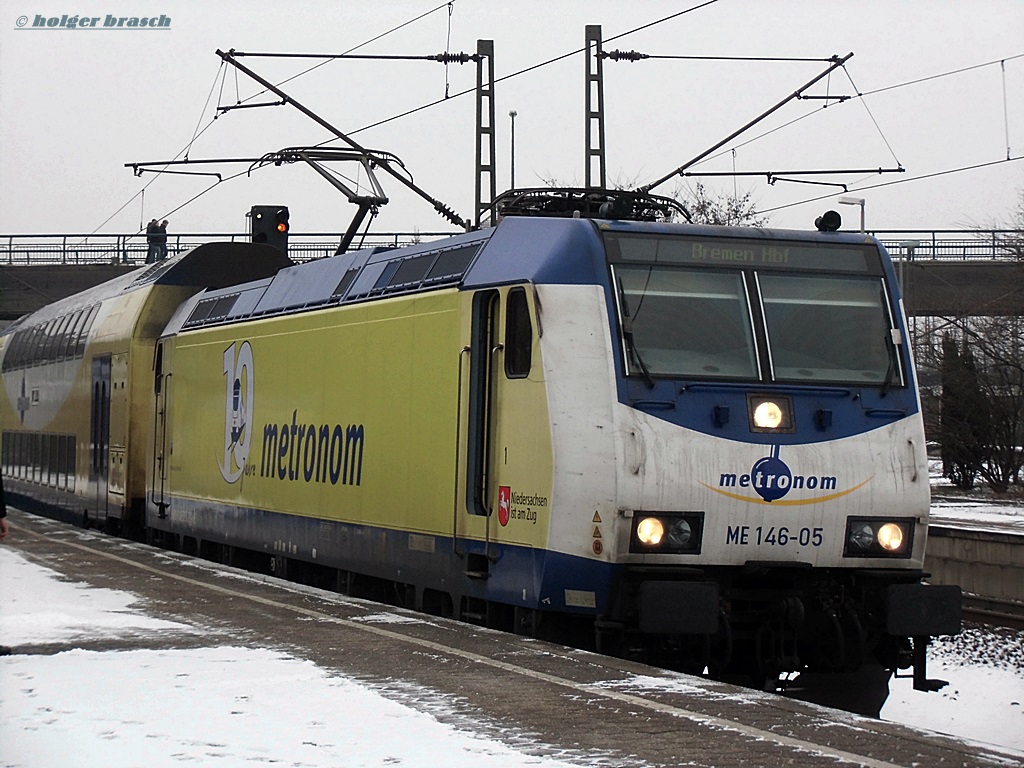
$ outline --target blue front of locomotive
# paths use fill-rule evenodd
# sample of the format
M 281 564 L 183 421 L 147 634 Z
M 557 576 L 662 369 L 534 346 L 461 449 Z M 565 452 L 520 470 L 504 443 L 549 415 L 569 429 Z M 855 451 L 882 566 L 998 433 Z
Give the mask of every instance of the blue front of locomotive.
M 912 357 L 895 274 L 882 246 L 866 235 L 587 220 L 503 221 L 489 244 L 494 283 L 512 263 L 535 285 L 554 452 L 550 526 L 542 591 L 552 608 L 595 613 L 602 649 L 639 648 L 669 655 L 655 660 L 698 671 L 708 667 L 762 676 L 792 669 L 849 670 L 875 657 L 887 670 L 909 663 L 909 637 L 955 632 L 959 625 L 959 593 L 922 584 L 929 502 L 925 441 Z
M 888 255 L 876 240 L 862 235 L 621 223 L 601 224 L 609 271 L 608 292 L 619 404 L 617 429 L 631 455 L 644 457 L 619 473 L 618 503 L 630 522 L 610 622 L 661 635 L 729 634 L 730 645 L 743 644 L 745 663 L 762 672 L 810 667 L 830 670 L 856 668 L 874 655 L 889 669 L 909 663 L 908 646 L 898 638 L 956 632 L 959 625 L 959 590 L 921 585 L 930 497 L 925 440 L 910 344 L 896 278 Z

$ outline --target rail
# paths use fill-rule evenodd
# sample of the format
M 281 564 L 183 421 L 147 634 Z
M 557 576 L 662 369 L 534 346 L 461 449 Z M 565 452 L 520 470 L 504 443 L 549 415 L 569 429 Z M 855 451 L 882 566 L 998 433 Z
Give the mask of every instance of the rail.
M 145 233 L 117 234 L 69 234 L 0 234 L 0 265 L 17 266 L 30 265 L 143 264 L 148 250 Z M 879 239 L 896 261 L 1024 261 L 1024 230 L 887 230 L 870 232 Z M 292 233 L 289 244 L 289 255 L 298 262 L 334 255 L 343 234 L 323 232 L 319 233 Z M 453 235 L 456 231 L 436 232 L 386 232 L 369 235 L 356 242 L 357 247 L 396 247 Z M 248 233 L 183 233 L 168 235 L 168 251 L 172 254 L 188 250 L 210 241 L 247 241 Z
M 930 582 L 941 584 L 957 584 L 963 588 L 965 613 L 987 623 L 1014 627 L 1024 624 L 1024 537 L 1014 530 L 987 530 L 960 524 L 932 523 L 929 527 L 928 549 L 924 567 L 931 575 Z

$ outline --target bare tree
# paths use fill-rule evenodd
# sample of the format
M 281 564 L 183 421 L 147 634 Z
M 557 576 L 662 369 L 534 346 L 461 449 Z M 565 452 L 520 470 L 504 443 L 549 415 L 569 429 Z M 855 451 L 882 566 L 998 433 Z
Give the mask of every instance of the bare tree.
M 1024 318 L 1012 316 L 980 315 L 965 302 L 960 311 L 951 316 L 916 318 L 915 347 L 928 435 L 940 443 L 944 474 L 957 486 L 970 489 L 978 476 L 996 493 L 1007 493 L 1012 485 L 1021 485 L 1024 468 Z M 993 238 L 1002 253 L 1024 262 L 1024 191 L 1022 187 L 1009 226 L 997 221 L 984 230 L 986 240 Z
M 983 442 L 979 472 L 992 490 L 1001 493 L 1007 492 L 1011 483 L 1019 484 L 1024 458 L 1021 447 L 1024 434 L 1024 342 L 1022 338 L 1022 319 L 1017 317 L 988 317 L 975 319 L 966 330 L 965 337 L 976 351 L 979 386 L 986 399 L 988 412 L 986 438 Z
M 692 223 L 729 226 L 746 226 L 763 227 L 768 224 L 768 217 L 757 213 L 749 191 L 743 195 L 715 194 L 710 192 L 704 184 L 698 182 L 695 189 L 687 191 L 677 188 L 674 197 L 685 205 L 692 217 Z
M 947 331 L 942 337 L 941 378 L 941 412 L 938 427 L 943 473 L 957 488 L 971 490 L 981 469 L 989 417 L 987 402 L 982 393 L 971 349 L 967 344 L 960 345 L 952 332 Z
M 1008 223 L 992 219 L 986 227 L 974 224 L 964 225 L 976 231 L 978 238 L 992 244 L 997 254 L 1010 257 L 1018 261 L 1024 262 L 1024 186 L 1018 190 L 1018 197 L 1015 208 L 1010 212 Z
M 1024 186 L 1018 192 L 1018 199 L 1016 207 L 1011 216 L 1010 231 L 997 232 L 995 236 L 997 246 L 1004 251 L 1020 261 L 1024 261 Z
M 922 381 L 936 367 L 941 373 L 941 394 L 936 398 L 926 386 L 922 386 L 922 401 L 932 410 L 938 402 L 940 414 L 926 420 L 929 434 L 940 443 L 944 474 L 956 486 L 969 491 L 979 476 L 996 493 L 1007 493 L 1013 485 L 1021 485 L 1024 466 L 1024 318 L 964 316 L 940 319 L 945 327 L 940 346 L 935 333 L 918 337 L 916 354 L 921 364 Z

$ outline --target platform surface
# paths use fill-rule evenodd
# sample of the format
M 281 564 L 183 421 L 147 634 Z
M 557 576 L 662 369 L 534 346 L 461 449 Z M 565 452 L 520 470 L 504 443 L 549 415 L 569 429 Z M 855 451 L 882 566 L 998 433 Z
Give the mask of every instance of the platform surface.
M 937 734 L 619 660 L 330 593 L 156 549 L 11 510 L 13 535 L 5 545 L 72 580 L 98 587 L 126 590 L 138 596 L 145 614 L 198 627 L 203 631 L 15 647 L 17 653 L 57 653 L 72 647 L 92 650 L 180 648 L 218 643 L 278 649 L 365 684 L 405 682 L 430 689 L 457 702 L 461 712 L 493 733 L 528 734 L 534 742 L 575 753 L 603 753 L 603 764 L 669 766 L 871 766 L 1019 766 L 1019 755 Z

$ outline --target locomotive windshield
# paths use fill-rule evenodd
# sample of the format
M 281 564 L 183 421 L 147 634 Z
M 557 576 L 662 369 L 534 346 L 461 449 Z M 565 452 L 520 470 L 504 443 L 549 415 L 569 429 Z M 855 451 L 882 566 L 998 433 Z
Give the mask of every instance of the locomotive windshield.
M 650 236 L 605 233 L 614 284 L 628 374 L 737 380 L 815 382 L 889 386 L 903 381 L 892 333 L 893 323 L 878 249 L 867 245 Z

